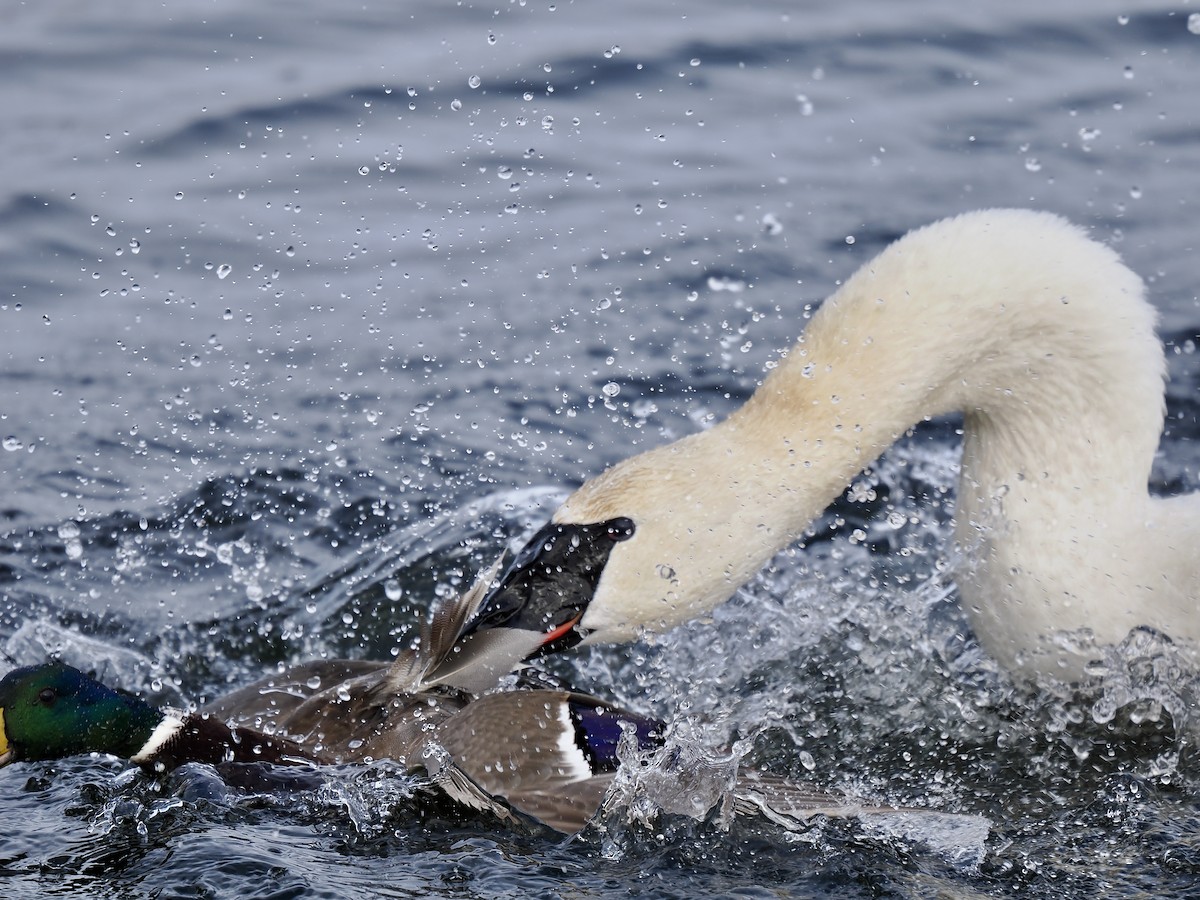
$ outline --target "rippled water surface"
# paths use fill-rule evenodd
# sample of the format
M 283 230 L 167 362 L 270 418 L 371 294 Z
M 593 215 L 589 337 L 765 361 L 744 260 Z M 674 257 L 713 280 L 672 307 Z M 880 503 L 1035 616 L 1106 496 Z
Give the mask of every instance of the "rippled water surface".
M 354 4 L 287 2 L 137 3 L 9 4 L 0 41 L 0 420 L 4 489 L 0 512 L 0 639 L 22 664 L 55 652 L 164 702 L 195 702 L 317 653 L 386 656 L 439 593 L 458 591 L 480 565 L 545 515 L 572 484 L 633 451 L 703 427 L 746 398 L 766 362 L 801 330 L 807 308 L 892 237 L 943 215 L 995 204 L 1051 209 L 1091 228 L 1148 280 L 1170 355 L 1169 424 L 1152 487 L 1163 493 L 1200 488 L 1197 199 L 1200 195 L 1200 7 L 1181 3 L 914 2 Z M 1200 773 L 1155 703 L 1187 703 L 1152 689 L 1109 722 L 1087 701 L 1017 694 L 974 645 L 955 602 L 946 550 L 958 442 L 953 421 L 924 425 L 873 468 L 818 525 L 806 551 L 790 550 L 713 617 L 647 644 L 581 653 L 553 664 L 571 683 L 676 722 L 681 742 L 715 748 L 746 737 L 754 764 L 863 796 L 987 818 L 992 830 L 984 843 L 825 821 L 798 835 L 765 824 L 636 819 L 656 798 L 614 808 L 577 840 L 507 827 L 413 796 L 411 784 L 382 768 L 331 773 L 323 789 L 293 797 L 231 790 L 200 768 L 149 781 L 104 758 L 0 770 L 0 892 L 5 896 L 427 897 L 574 896 L 1193 896 L 1200 873 Z

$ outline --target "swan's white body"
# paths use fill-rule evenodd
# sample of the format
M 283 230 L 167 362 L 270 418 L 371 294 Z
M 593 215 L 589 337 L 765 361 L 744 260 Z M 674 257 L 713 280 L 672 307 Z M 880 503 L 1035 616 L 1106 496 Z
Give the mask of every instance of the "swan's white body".
M 960 594 L 979 638 L 992 656 L 1019 677 L 1078 680 L 1099 646 L 1118 642 L 1137 626 L 1151 626 L 1183 644 L 1200 641 L 1200 504 L 1195 496 L 1164 500 L 1148 497 L 1147 482 L 1162 427 L 1164 358 L 1141 282 L 1112 251 L 1054 215 L 1020 210 L 988 210 L 941 221 L 903 237 L 858 271 L 816 312 L 801 339 L 744 406 L 712 429 L 628 459 L 583 485 L 556 513 L 555 522 L 585 524 L 627 515 L 637 525 L 633 538 L 615 546 L 581 625 L 594 641 L 629 639 L 642 629 L 660 630 L 701 614 L 727 598 L 781 548 L 796 538 L 860 470 L 917 421 L 955 411 L 965 414 L 965 436 L 954 532 L 968 562 L 957 575 Z

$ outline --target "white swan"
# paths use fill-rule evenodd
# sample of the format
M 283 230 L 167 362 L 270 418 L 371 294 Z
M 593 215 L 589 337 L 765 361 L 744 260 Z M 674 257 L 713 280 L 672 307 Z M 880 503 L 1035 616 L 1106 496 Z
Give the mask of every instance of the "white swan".
M 523 604 L 541 603 L 539 628 L 558 642 L 583 609 L 577 629 L 589 642 L 631 639 L 643 629 L 660 630 L 697 616 L 724 600 L 803 530 L 852 479 L 915 422 L 958 410 L 966 416 L 954 534 L 970 562 L 956 575 L 962 601 L 984 649 L 1018 677 L 1078 681 L 1101 646 L 1121 641 L 1132 629 L 1146 625 L 1185 645 L 1200 641 L 1200 495 L 1151 499 L 1146 488 L 1163 421 L 1164 357 L 1141 281 L 1113 252 L 1057 216 L 1024 210 L 987 210 L 950 218 L 907 234 L 858 271 L 816 312 L 800 340 L 745 405 L 712 429 L 627 459 L 586 483 L 567 500 L 486 602 L 482 628 L 505 624 Z M 563 560 L 541 565 L 557 533 L 567 533 L 615 519 L 626 530 L 580 563 L 595 592 L 588 598 L 558 596 L 567 613 L 551 614 L 530 584 L 562 578 Z

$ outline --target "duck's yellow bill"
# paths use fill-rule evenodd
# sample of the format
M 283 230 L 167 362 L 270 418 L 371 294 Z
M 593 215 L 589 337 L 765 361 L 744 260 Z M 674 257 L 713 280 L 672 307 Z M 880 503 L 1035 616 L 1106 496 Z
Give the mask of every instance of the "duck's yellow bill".
M 4 720 L 4 712 L 3 707 L 0 707 L 0 768 L 12 761 L 12 752 L 9 746 L 6 731 Z

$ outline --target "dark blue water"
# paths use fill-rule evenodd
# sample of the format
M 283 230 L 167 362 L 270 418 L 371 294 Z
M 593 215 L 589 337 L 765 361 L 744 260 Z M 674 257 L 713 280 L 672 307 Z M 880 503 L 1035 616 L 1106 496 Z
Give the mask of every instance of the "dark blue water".
M 12 6 L 0 39 L 0 459 L 0 638 L 21 663 L 53 650 L 163 701 L 200 701 L 285 663 L 327 653 L 385 657 L 440 592 L 452 592 L 582 478 L 633 451 L 700 428 L 747 397 L 764 363 L 801 330 L 805 309 L 896 234 L 948 214 L 996 204 L 1047 208 L 1090 227 L 1147 279 L 1171 355 L 1170 418 L 1154 486 L 1167 493 L 1200 487 L 1197 200 L 1200 195 L 1200 26 L 1186 5 L 1016 2 L 586 4 L 542 1 L 493 4 L 236 3 Z M 768 825 L 630 821 L 620 808 L 576 841 L 511 829 L 411 796 L 411 785 L 384 770 L 340 773 L 318 794 L 286 799 L 227 791 L 201 770 L 150 783 L 100 759 L 0 771 L 0 891 L 6 896 L 472 897 L 535 896 L 1192 896 L 1200 868 L 1200 774 L 1149 697 L 1102 726 L 1087 702 L 1017 695 L 964 635 L 944 559 L 957 444 L 953 422 L 924 426 L 873 469 L 821 524 L 808 552 L 789 552 L 708 622 L 636 647 L 592 651 L 554 664 L 575 684 L 684 724 L 713 746 L 746 736 L 754 763 L 862 795 L 987 817 L 987 843 L 959 847 L 836 821 L 795 836 Z

